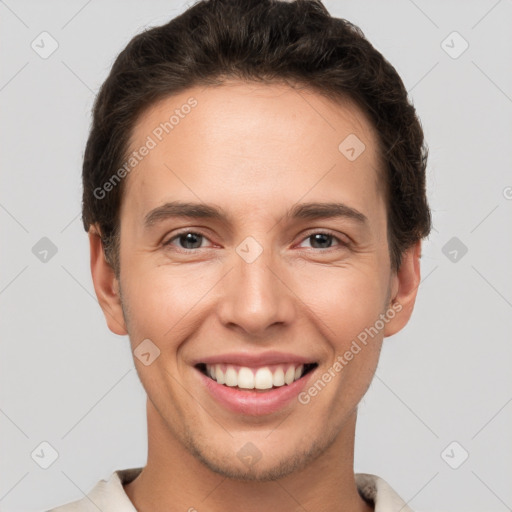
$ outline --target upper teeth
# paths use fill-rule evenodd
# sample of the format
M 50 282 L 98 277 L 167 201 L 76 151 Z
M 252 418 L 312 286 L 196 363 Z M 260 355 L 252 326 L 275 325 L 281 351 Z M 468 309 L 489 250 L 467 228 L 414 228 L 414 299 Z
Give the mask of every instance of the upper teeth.
M 233 387 L 237 387 L 247 389 L 269 389 L 274 386 L 279 387 L 284 385 L 288 385 L 298 379 L 303 375 L 304 365 L 278 365 L 271 368 L 267 366 L 258 368 L 240 367 L 232 365 L 218 364 L 213 365 L 206 365 L 207 374 L 218 383 Z

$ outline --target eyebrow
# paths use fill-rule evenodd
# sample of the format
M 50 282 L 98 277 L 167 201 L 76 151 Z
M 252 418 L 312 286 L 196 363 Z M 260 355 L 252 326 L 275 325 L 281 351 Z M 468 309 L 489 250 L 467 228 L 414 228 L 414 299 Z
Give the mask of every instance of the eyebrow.
M 148 228 L 166 219 L 177 217 L 218 220 L 231 222 L 231 217 L 223 209 L 215 206 L 203 203 L 194 203 L 177 201 L 168 202 L 152 210 L 144 217 L 144 226 Z M 367 217 L 359 211 L 342 203 L 322 203 L 314 202 L 312 203 L 303 203 L 297 204 L 287 211 L 284 217 L 288 219 L 306 219 L 311 220 L 333 218 L 346 218 L 354 220 L 365 225 L 368 221 Z

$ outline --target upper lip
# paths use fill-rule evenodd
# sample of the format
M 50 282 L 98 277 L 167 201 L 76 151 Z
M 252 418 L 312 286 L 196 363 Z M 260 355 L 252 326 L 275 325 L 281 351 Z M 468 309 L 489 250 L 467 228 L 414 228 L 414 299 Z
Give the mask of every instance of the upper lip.
M 248 367 L 257 367 L 275 364 L 303 364 L 316 363 L 315 359 L 301 356 L 295 354 L 273 351 L 270 351 L 256 354 L 252 353 L 230 353 L 220 354 L 196 360 L 192 363 L 194 366 L 202 363 L 207 365 L 222 364 L 229 364 Z

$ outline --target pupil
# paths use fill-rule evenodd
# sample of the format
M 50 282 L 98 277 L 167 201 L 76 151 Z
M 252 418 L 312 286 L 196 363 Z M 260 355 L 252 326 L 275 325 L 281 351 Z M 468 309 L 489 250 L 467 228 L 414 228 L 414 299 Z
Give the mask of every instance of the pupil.
M 327 244 L 327 248 L 331 246 L 331 235 L 319 233 L 318 233 L 311 236 L 313 240 L 312 246 L 316 248 L 320 248 L 315 246 L 315 244 L 319 243 L 321 244 Z M 325 245 L 321 245 L 320 249 L 321 248 L 325 248 L 326 246 Z
M 187 233 L 185 234 L 180 236 L 180 241 L 184 247 L 188 249 L 192 249 L 200 247 L 201 243 L 201 236 L 203 235 L 198 235 L 194 233 Z M 193 245 L 198 243 L 199 240 L 199 244 L 196 246 L 191 247 L 187 244 L 191 244 Z

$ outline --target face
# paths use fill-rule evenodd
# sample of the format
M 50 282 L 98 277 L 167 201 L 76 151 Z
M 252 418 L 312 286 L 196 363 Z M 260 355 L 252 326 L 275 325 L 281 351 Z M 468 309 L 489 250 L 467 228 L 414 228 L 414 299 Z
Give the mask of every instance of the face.
M 386 207 L 377 155 L 377 139 L 370 123 L 354 105 L 334 103 L 313 92 L 297 91 L 285 85 L 263 85 L 232 82 L 216 87 L 191 89 L 153 105 L 139 120 L 131 137 L 131 150 L 152 146 L 126 178 L 121 209 L 120 274 L 119 283 L 105 265 L 98 245 L 93 251 L 93 279 L 110 328 L 119 334 L 129 333 L 132 350 L 145 352 L 145 364 L 135 356 L 137 371 L 154 410 L 170 436 L 216 473 L 237 478 L 263 480 L 283 476 L 306 466 L 335 443 L 369 385 L 375 370 L 383 338 L 399 330 L 408 320 L 419 278 L 417 265 L 418 247 L 406 254 L 400 273 L 391 270 L 387 238 Z

